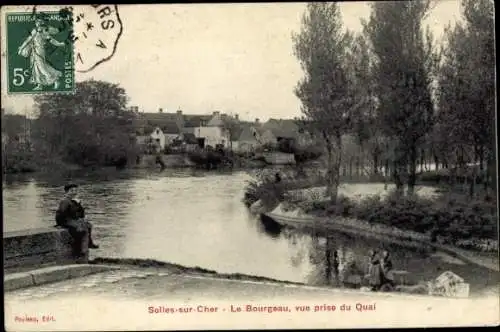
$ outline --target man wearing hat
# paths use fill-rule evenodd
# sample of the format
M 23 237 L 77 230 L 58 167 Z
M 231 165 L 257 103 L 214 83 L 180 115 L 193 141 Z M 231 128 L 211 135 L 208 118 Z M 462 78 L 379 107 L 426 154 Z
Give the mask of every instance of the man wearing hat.
M 85 214 L 84 209 L 77 197 L 77 190 L 78 186 L 75 184 L 68 184 L 64 186 L 65 196 L 63 200 L 62 200 L 56 213 L 56 223 L 57 225 L 68 229 L 75 241 L 75 255 L 79 256 L 84 254 L 82 248 L 82 242 L 85 236 L 88 236 L 89 244 L 89 248 L 95 249 L 99 247 L 97 246 L 92 239 L 91 234 L 92 226 L 89 222 L 85 220 Z

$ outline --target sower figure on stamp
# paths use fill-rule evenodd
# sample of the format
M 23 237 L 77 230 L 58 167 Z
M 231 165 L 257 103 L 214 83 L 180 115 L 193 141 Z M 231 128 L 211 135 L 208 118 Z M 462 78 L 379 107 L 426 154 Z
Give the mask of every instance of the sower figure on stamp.
M 78 186 L 75 184 L 69 184 L 64 187 L 65 193 L 65 197 L 60 203 L 58 210 L 56 212 L 56 223 L 57 225 L 68 229 L 74 240 L 74 252 L 75 256 L 81 256 L 85 254 L 82 247 L 82 243 L 88 239 L 89 246 L 87 247 L 94 249 L 98 248 L 98 245 L 94 243 L 91 236 L 92 226 L 89 222 L 85 220 L 85 214 L 84 209 L 77 197 L 77 190 Z
M 46 55 L 46 42 L 50 43 L 55 46 L 60 47 L 64 47 L 66 43 L 55 40 L 52 36 L 59 31 L 55 28 L 46 25 L 44 20 L 40 19 L 36 19 L 35 23 L 35 27 L 21 45 L 18 50 L 18 54 L 24 57 L 29 57 L 30 61 L 30 67 L 31 73 L 30 82 L 35 85 L 34 90 L 41 90 L 43 86 L 53 85 L 56 90 L 58 86 L 58 81 L 62 74 L 59 70 L 55 69 L 47 60 Z

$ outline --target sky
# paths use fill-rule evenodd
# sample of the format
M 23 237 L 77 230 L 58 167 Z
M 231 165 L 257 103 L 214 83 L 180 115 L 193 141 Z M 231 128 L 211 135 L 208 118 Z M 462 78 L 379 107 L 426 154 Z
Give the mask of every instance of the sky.
M 291 33 L 300 31 L 300 20 L 305 8 L 305 3 L 268 3 L 261 4 L 178 4 L 119 5 L 118 10 L 122 22 L 123 30 L 114 56 L 87 73 L 76 73 L 76 80 L 97 79 L 120 84 L 130 97 L 129 105 L 137 105 L 142 112 L 157 112 L 159 107 L 168 112 L 175 112 L 179 107 L 185 114 L 206 114 L 216 110 L 230 114 L 239 114 L 240 118 L 247 120 L 275 118 L 292 118 L 300 115 L 300 102 L 292 91 L 303 73 L 293 52 Z M 441 38 L 445 27 L 461 17 L 459 0 L 440 0 L 436 5 L 426 21 L 436 38 Z M 360 19 L 370 17 L 369 2 L 342 2 L 340 8 L 345 27 L 356 32 L 361 32 Z M 23 113 L 26 109 L 31 110 L 33 103 L 30 96 L 7 96 L 6 86 L 2 83 L 2 106 L 9 112 Z M 2 69 L 5 64 L 5 55 L 2 51 Z M 2 46 L 6 44 L 2 34 Z M 5 83 L 5 72 L 1 78 Z

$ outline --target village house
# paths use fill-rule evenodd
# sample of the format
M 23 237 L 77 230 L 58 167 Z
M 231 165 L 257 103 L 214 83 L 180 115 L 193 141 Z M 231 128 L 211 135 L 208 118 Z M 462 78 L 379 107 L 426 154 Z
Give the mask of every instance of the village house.
M 197 148 L 216 148 L 221 147 L 243 152 L 255 151 L 258 147 L 268 147 L 272 148 L 281 145 L 309 147 L 313 142 L 309 134 L 301 129 L 297 119 L 270 119 L 262 124 L 258 118 L 253 122 L 240 121 L 237 115 L 232 116 L 216 111 L 211 114 L 200 115 L 184 114 L 181 109 L 173 113 L 164 112 L 161 108 L 155 113 L 140 113 L 134 108 L 138 114 L 137 127 L 137 140 L 139 144 L 152 143 L 158 151 L 164 151 L 166 147 L 173 145 L 180 146 L 180 142 L 184 142 L 184 146 L 188 146 L 192 149 Z
M 246 152 L 254 151 L 259 147 L 267 146 L 272 147 L 276 147 L 281 144 L 287 144 L 290 146 L 306 147 L 312 145 L 313 141 L 310 134 L 300 127 L 298 119 L 270 119 L 266 122 L 262 124 L 257 118 L 254 123 L 242 123 L 241 126 L 242 127 L 238 137 L 232 142 L 233 151 Z
M 254 151 L 259 144 L 255 136 L 255 132 L 251 124 L 246 123 L 242 123 L 239 131 L 233 134 L 231 138 L 231 146 L 233 151 L 240 152 L 249 152 Z
M 181 133 L 174 139 L 171 145 L 172 149 L 180 149 L 180 151 L 189 152 L 194 151 L 203 147 L 201 142 L 199 138 L 198 140 L 193 133 Z
M 150 135 L 150 136 L 152 140 L 152 144 L 154 147 L 156 151 L 160 151 L 164 150 L 165 146 L 165 136 L 161 128 L 157 127 L 156 127 Z
M 301 127 L 298 119 L 269 119 L 263 126 L 263 130 L 271 131 L 275 138 L 277 144 L 283 143 L 300 147 L 305 147 L 310 146 L 313 142 L 311 135 L 302 128 Z
M 224 148 L 230 148 L 230 134 L 229 130 L 225 127 L 225 119 L 226 115 L 219 112 L 214 112 L 211 119 L 206 123 L 206 126 L 200 126 L 194 128 L 194 134 L 196 138 L 200 138 L 204 139 L 203 146 L 209 146 L 215 148 L 220 146 Z
M 138 113 L 136 124 L 137 138 L 138 144 L 145 144 L 149 140 L 143 137 L 150 137 L 156 147 L 160 150 L 164 150 L 167 146 L 172 145 L 176 142 L 184 141 L 185 145 L 190 147 L 190 149 L 194 148 L 195 144 L 201 148 L 210 146 L 214 148 L 221 146 L 228 148 L 230 144 L 230 136 L 229 132 L 225 127 L 225 120 L 230 118 L 235 119 L 219 112 L 214 112 L 210 115 L 199 115 L 183 114 L 182 110 L 179 110 L 175 113 L 165 113 L 161 107 L 157 113 Z M 196 142 L 193 144 L 193 137 Z M 132 109 L 137 109 L 133 106 Z

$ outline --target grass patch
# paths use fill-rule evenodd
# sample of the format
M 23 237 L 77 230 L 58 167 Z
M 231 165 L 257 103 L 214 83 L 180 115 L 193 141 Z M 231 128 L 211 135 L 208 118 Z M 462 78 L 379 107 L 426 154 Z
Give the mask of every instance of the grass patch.
M 362 220 L 374 225 L 382 225 L 395 228 L 429 235 L 432 241 L 440 242 L 453 245 L 464 249 L 490 252 L 498 250 L 498 220 L 496 198 L 482 195 L 472 198 L 465 193 L 455 192 L 444 192 L 441 196 L 430 198 L 421 197 L 417 195 L 407 196 L 400 195 L 394 191 L 384 198 L 375 195 L 356 200 L 340 195 L 335 203 L 328 201 L 322 201 L 316 198 L 306 200 L 285 194 L 288 190 L 297 189 L 297 181 L 277 184 L 270 179 L 263 181 L 255 181 L 250 183 L 245 194 L 245 204 L 249 206 L 260 199 L 266 206 L 273 208 L 281 201 L 286 201 L 289 205 L 299 208 L 305 213 L 315 216 L 322 217 L 342 216 Z
M 341 196 L 336 203 L 325 201 L 300 202 L 298 205 L 304 212 L 319 216 L 337 216 L 350 217 L 366 221 L 372 224 L 378 224 L 430 235 L 435 242 L 439 238 L 445 243 L 451 244 L 462 248 L 483 251 L 493 251 L 498 250 L 497 234 L 498 236 L 497 210 L 495 200 L 491 199 L 472 199 L 466 195 L 449 193 L 438 198 L 430 199 L 417 196 L 400 196 L 394 192 L 384 199 L 379 196 L 372 196 L 365 198 L 358 202 Z

